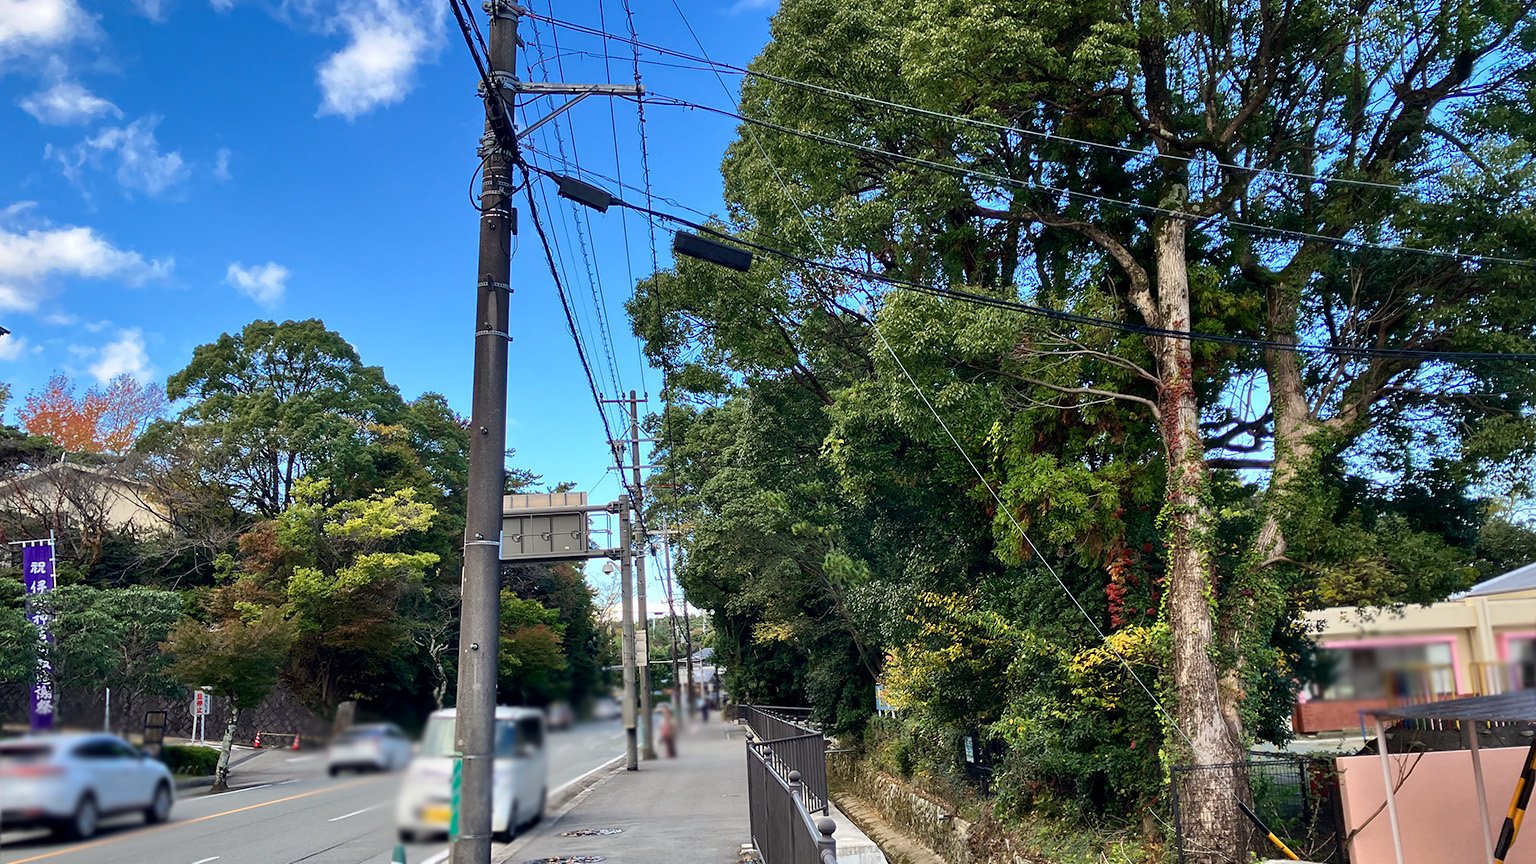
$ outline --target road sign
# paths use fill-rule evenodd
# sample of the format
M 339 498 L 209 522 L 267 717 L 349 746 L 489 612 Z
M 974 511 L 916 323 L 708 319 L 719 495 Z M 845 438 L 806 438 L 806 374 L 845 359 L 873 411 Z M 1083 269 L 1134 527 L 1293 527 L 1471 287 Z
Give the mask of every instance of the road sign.
M 205 716 L 210 713 L 211 701 L 207 692 L 199 689 L 194 691 L 191 712 L 194 717 L 199 716 Z
M 648 635 L 646 630 L 642 629 L 637 629 L 635 633 L 635 653 L 637 666 L 649 666 Z

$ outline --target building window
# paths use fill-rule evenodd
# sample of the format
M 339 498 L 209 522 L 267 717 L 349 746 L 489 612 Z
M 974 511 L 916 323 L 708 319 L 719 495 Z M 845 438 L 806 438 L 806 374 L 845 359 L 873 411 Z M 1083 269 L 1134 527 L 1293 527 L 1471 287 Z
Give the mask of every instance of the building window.
M 1339 645 L 1322 648 L 1325 664 L 1330 665 L 1332 674 L 1325 680 L 1321 695 L 1323 699 L 1358 699 L 1411 698 L 1455 694 L 1457 690 L 1451 642 L 1359 647 L 1355 648 Z

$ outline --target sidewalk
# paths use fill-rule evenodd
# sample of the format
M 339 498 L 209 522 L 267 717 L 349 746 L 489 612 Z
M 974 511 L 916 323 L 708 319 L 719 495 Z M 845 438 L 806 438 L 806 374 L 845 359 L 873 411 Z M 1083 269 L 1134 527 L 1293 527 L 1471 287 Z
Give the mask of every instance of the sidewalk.
M 497 864 L 577 856 L 603 856 L 613 864 L 737 864 L 742 844 L 750 842 L 744 727 L 714 719 L 705 726 L 695 722 L 678 738 L 678 758 L 641 761 L 639 772 L 616 770 L 495 855 Z M 570 837 L 561 834 L 584 829 L 623 829 L 619 834 Z

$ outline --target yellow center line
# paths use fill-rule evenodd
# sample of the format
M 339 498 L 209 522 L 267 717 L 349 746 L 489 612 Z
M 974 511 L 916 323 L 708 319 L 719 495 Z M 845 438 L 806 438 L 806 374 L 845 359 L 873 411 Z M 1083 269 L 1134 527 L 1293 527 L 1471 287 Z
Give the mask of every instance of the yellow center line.
M 326 793 L 340 791 L 367 783 L 378 782 L 379 778 L 364 778 L 340 784 L 312 790 L 269 801 L 236 808 L 183 821 L 173 822 L 134 832 L 117 835 L 9 862 L 7 864 L 29 864 L 65 855 L 110 845 L 124 841 L 172 830 L 223 817 Z

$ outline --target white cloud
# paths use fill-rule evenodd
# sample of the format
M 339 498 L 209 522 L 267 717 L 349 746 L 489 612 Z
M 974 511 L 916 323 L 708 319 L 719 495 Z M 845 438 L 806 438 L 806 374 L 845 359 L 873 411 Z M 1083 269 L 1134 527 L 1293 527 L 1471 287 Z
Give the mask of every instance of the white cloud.
M 317 77 L 324 97 L 318 115 L 336 114 L 352 119 L 375 108 L 401 101 L 412 87 L 413 73 L 435 41 L 435 35 L 441 22 L 441 4 L 432 4 L 429 11 L 407 9 L 399 0 L 374 0 L 344 11 L 330 22 L 332 29 L 346 30 L 349 44 L 320 65 Z
M 169 274 L 173 264 L 171 260 L 146 260 L 141 254 L 116 247 L 89 227 L 67 226 L 14 231 L 0 226 L 0 309 L 27 311 L 34 309 L 52 281 L 59 278 L 117 279 L 134 286 Z
M 41 48 L 64 43 L 88 30 L 83 24 L 92 20 L 81 8 L 75 0 L 0 0 L 0 60 Z
M 113 103 L 90 92 L 77 82 L 66 80 L 58 80 L 50 87 L 20 101 L 20 107 L 42 123 L 54 125 L 79 125 L 108 114 L 121 118 L 123 113 Z
M 162 153 L 154 131 L 161 119 L 156 116 L 145 116 L 123 127 L 109 127 L 68 150 L 47 147 L 44 154 L 59 162 L 66 177 L 79 184 L 84 168 L 103 167 L 105 159 L 112 158 L 117 162 L 116 179 L 123 188 L 156 196 L 187 178 L 190 173 L 179 151 Z
M 285 296 L 286 282 L 290 274 L 286 268 L 274 262 L 248 268 L 238 263 L 231 263 L 227 269 L 226 282 L 262 306 L 269 309 L 275 307 Z
M 222 13 L 226 13 L 232 10 L 235 4 L 234 0 L 210 0 L 210 4 L 215 11 Z
M 135 6 L 149 19 L 156 22 L 161 22 L 165 20 L 165 4 L 160 0 L 134 0 Z
M 0 336 L 0 361 L 13 361 L 18 359 L 29 349 L 29 343 L 25 338 L 12 335 Z
M 49 325 L 58 326 L 72 326 L 79 323 L 79 317 L 72 314 L 60 312 L 55 312 L 44 316 L 42 320 Z
M 153 369 L 149 362 L 142 333 L 138 328 L 119 331 L 118 339 L 103 346 L 98 353 L 98 360 L 89 367 L 90 373 L 102 384 L 120 375 L 127 374 L 141 381 L 148 381 L 153 379 Z
M 232 154 L 229 148 L 225 147 L 220 147 L 216 154 L 213 172 L 213 176 L 221 182 L 227 182 L 231 180 L 232 176 L 229 169 L 229 162 Z

